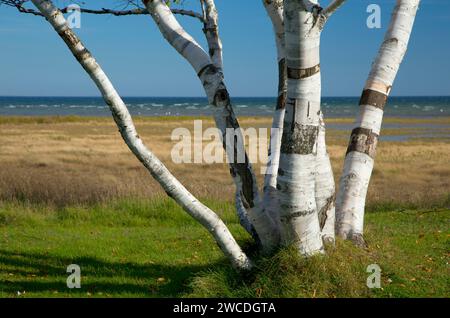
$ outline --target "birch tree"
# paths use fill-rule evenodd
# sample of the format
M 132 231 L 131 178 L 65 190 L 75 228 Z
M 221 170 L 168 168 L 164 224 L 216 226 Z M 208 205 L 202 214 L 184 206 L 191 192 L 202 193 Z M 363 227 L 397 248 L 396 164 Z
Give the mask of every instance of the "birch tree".
M 294 244 L 301 255 L 308 256 L 324 252 L 324 242 L 333 243 L 336 235 L 364 246 L 363 231 L 364 207 L 385 105 L 406 50 L 420 0 L 397 0 L 390 25 L 368 78 L 360 100 L 360 114 L 350 139 L 336 201 L 334 178 L 327 149 L 325 120 L 321 108 L 321 73 L 320 52 L 321 35 L 329 18 L 344 4 L 345 0 L 333 0 L 323 9 L 317 0 L 261 0 L 272 24 L 277 53 L 278 75 L 278 95 L 272 122 L 268 170 L 260 193 L 253 170 L 246 153 L 238 121 L 234 113 L 229 91 L 225 83 L 223 49 L 219 31 L 219 16 L 214 0 L 199 0 L 201 12 L 171 7 L 166 0 L 143 0 L 141 5 L 133 0 L 134 8 L 122 10 L 81 8 L 81 12 L 94 14 L 133 15 L 148 15 L 154 22 L 163 37 L 191 66 L 202 85 L 209 102 L 214 108 L 214 120 L 222 135 L 222 142 L 229 158 L 230 173 L 236 188 L 236 211 L 244 228 L 251 234 L 264 252 L 269 252 L 281 246 Z M 217 214 L 199 201 L 177 180 L 143 142 L 136 130 L 127 107 L 100 66 L 78 37 L 69 27 L 63 15 L 67 8 L 57 8 L 51 0 L 30 0 L 38 10 L 25 6 L 26 0 L 0 0 L 0 2 L 15 7 L 21 12 L 45 17 L 98 88 L 110 110 L 125 143 L 167 193 L 190 215 L 206 228 L 234 266 L 242 271 L 251 268 L 251 262 Z M 202 24 L 207 47 L 203 48 L 182 26 L 176 15 L 191 16 Z M 230 128 L 237 132 L 230 140 L 226 132 Z M 242 155 L 243 163 L 237 160 Z

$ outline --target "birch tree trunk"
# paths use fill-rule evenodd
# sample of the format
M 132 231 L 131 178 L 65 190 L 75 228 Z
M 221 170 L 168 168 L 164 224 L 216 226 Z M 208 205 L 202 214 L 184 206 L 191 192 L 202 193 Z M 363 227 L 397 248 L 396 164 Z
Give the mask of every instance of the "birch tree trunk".
M 217 127 L 221 130 L 225 150 L 232 150 L 232 154 L 227 151 L 230 163 L 230 171 L 237 188 L 237 198 L 242 199 L 242 205 L 248 214 L 249 220 L 255 229 L 264 249 L 271 249 L 278 244 L 279 239 L 274 222 L 261 207 L 258 189 L 255 176 L 245 150 L 244 144 L 238 140 L 243 140 L 239 125 L 233 110 L 229 94 L 225 84 L 221 69 L 214 65 L 209 56 L 193 38 L 182 28 L 165 2 L 161 0 L 143 0 L 154 21 L 167 41 L 192 65 L 202 83 L 210 104 L 215 106 L 215 119 Z M 227 129 L 234 129 L 237 134 L 233 145 L 229 145 L 226 137 Z M 238 158 L 244 156 L 243 162 L 239 162 Z
M 317 144 L 316 172 L 315 183 L 315 197 L 321 231 L 323 241 L 329 244 L 334 244 L 335 238 L 335 183 L 331 163 L 326 146 L 326 130 L 322 112 L 320 112 L 319 125 L 319 130 Z
M 285 45 L 284 22 L 283 13 L 284 9 L 282 0 L 263 0 L 267 12 L 272 22 L 276 37 L 277 49 L 279 65 L 279 84 L 277 109 L 274 116 L 272 128 L 271 143 L 270 153 L 271 161 L 269 160 L 270 174 L 266 175 L 265 181 L 264 204 L 274 220 L 279 220 L 276 184 L 281 146 L 281 134 L 275 136 L 275 133 L 283 130 L 283 123 L 285 114 L 285 110 L 287 87 L 287 77 Z M 315 190 L 315 196 L 320 226 L 322 233 L 323 239 L 328 242 L 334 242 L 335 224 L 335 189 L 333 173 L 331 167 L 331 163 L 326 149 L 325 130 L 325 124 L 323 120 L 323 114 L 320 112 L 320 122 L 317 143 Z M 315 27 L 320 33 L 326 21 L 344 2 L 344 0 L 334 0 L 324 11 L 319 7 L 317 3 L 310 4 L 310 8 L 315 6 Z
M 337 199 L 337 234 L 345 239 L 350 239 L 359 245 L 365 245 L 363 237 L 364 211 L 367 191 L 374 164 L 375 153 L 381 128 L 384 107 L 401 63 L 406 52 L 420 0 L 398 0 L 393 12 L 389 28 L 371 70 L 360 100 L 360 114 L 356 124 L 356 128 L 352 131 L 347 151 Z
M 211 210 L 196 199 L 168 170 L 150 150 L 143 143 L 136 130 L 130 114 L 126 106 L 108 78 L 92 55 L 85 47 L 74 32 L 69 28 L 67 22 L 61 12 L 48 0 L 32 0 L 33 3 L 46 18 L 66 44 L 75 57 L 97 86 L 111 111 L 114 119 L 125 142 L 131 150 L 163 188 L 183 209 L 207 229 L 215 239 L 219 246 L 235 267 L 242 269 L 249 269 L 251 264 L 221 219 Z
M 317 142 L 316 172 L 315 185 L 315 196 L 322 238 L 325 243 L 334 244 L 335 238 L 335 182 L 330 159 L 327 151 L 326 142 L 326 129 L 322 111 L 320 111 L 319 118 L 319 130 Z M 323 29 L 324 25 L 334 12 L 340 8 L 344 4 L 345 0 L 334 0 L 324 9 L 319 9 L 319 16 L 317 19 L 318 28 Z
M 263 4 L 272 23 L 275 36 L 275 41 L 277 50 L 278 72 L 278 95 L 277 102 L 273 118 L 271 131 L 268 158 L 267 169 L 264 181 L 263 207 L 274 221 L 279 230 L 281 226 L 279 212 L 279 204 L 276 187 L 280 156 L 283 127 L 287 92 L 287 73 L 285 47 L 284 25 L 283 10 L 283 0 L 262 0 Z
M 221 76 L 223 81 L 223 57 L 221 40 L 219 34 L 218 15 L 214 0 L 201 0 L 202 9 L 205 21 L 203 31 L 207 41 L 209 54 L 212 64 L 217 68 L 216 73 Z M 253 224 L 252 223 L 248 211 L 249 206 L 244 204 L 245 200 L 243 197 L 243 192 L 237 188 L 235 199 L 235 205 L 237 214 L 241 225 L 254 239 L 258 245 L 264 245 L 258 235 Z M 227 143 L 226 135 L 224 138 L 224 133 L 222 130 L 222 138 L 225 149 L 227 149 Z M 234 153 L 230 156 L 234 158 Z M 251 179 L 255 180 L 254 177 Z
M 280 203 L 280 217 L 282 228 L 282 239 L 284 244 L 295 243 L 301 254 L 310 255 L 323 251 L 323 246 L 315 196 L 316 163 L 320 108 L 321 92 L 320 59 L 319 53 L 321 29 L 318 24 L 317 0 L 310 1 L 284 0 L 284 14 L 288 87 L 280 161 L 277 182 L 277 186 Z

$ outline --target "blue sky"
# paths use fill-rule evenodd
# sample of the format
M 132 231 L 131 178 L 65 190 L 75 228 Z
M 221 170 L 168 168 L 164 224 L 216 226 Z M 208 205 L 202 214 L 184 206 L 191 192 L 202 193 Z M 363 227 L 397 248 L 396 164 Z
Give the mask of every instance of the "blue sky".
M 122 96 L 203 96 L 203 90 L 192 69 L 163 39 L 150 17 L 146 16 L 130 17 L 96 16 L 82 14 L 82 27 L 77 32 L 108 74 Z M 41 18 L 17 13 L 15 9 L 0 6 L 0 95 L 31 96 L 98 96 L 96 88 L 46 21 Z M 361 90 L 388 24 L 394 0 L 348 0 L 346 5 L 332 17 L 323 33 L 321 53 L 324 96 L 358 96 Z M 277 78 L 275 50 L 271 25 L 259 0 L 216 0 L 220 16 L 221 35 L 223 40 L 226 83 L 232 96 L 275 96 Z M 422 0 L 408 53 L 394 85 L 392 95 L 450 95 L 450 0 Z M 366 9 L 370 3 L 379 4 L 382 9 L 382 29 L 368 29 L 366 25 L 367 14 Z M 190 18 L 179 18 L 184 26 L 199 42 L 204 43 L 200 23 Z M 87 7 L 115 6 L 117 1 L 109 0 L 85 1 Z M 195 0 L 185 0 L 188 6 Z M 321 1 L 324 6 L 329 1 Z

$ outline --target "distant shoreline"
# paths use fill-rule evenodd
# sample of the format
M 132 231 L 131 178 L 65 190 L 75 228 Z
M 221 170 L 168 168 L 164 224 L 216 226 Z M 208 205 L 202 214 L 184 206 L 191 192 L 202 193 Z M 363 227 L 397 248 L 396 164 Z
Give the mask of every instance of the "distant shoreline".
M 110 117 L 109 109 L 101 97 L 0 97 L 0 115 L 5 116 L 69 116 L 67 115 L 90 117 Z M 174 116 L 178 117 L 183 116 L 213 116 L 216 112 L 215 107 L 209 103 L 205 97 L 125 97 L 123 98 L 132 116 L 148 116 L 157 117 Z M 385 110 L 385 117 L 425 118 L 450 116 L 450 96 L 446 97 L 390 97 Z M 232 101 L 234 111 L 237 116 L 265 117 L 272 116 L 275 110 L 276 97 L 235 97 Z M 360 97 L 323 97 L 321 108 L 326 118 L 340 117 L 345 118 L 358 116 Z
M 0 95 L 0 98 L 97 98 L 102 99 L 102 96 L 96 95 L 91 96 L 87 95 L 80 96 L 76 96 L 54 95 L 56 96 L 48 95 L 42 95 L 37 96 L 31 95 L 26 95 L 22 96 L 18 95 Z M 120 96 L 125 99 L 129 98 L 133 99 L 136 98 L 140 98 L 159 99 L 157 98 L 166 99 L 173 99 L 171 98 L 182 99 L 186 98 L 189 99 L 191 98 L 196 99 L 208 99 L 204 96 Z M 392 95 L 388 98 L 450 98 L 450 95 Z M 276 99 L 276 96 L 231 96 L 231 99 L 237 98 L 248 99 Z M 322 96 L 322 98 L 359 98 L 361 95 L 348 96 L 344 95 L 340 96 L 331 96 Z
M 0 125 L 5 124 L 35 124 L 44 123 L 48 124 L 53 123 L 72 123 L 95 122 L 113 122 L 112 116 L 90 116 L 68 115 L 58 116 L 60 115 L 46 116 L 37 115 L 33 116 L 16 116 L 0 115 Z M 445 116 L 435 117 L 425 117 L 421 118 L 415 117 L 388 117 L 384 118 L 383 123 L 396 124 L 424 124 L 428 123 L 433 124 L 446 124 L 450 125 L 450 116 Z M 137 115 L 132 118 L 137 122 L 155 122 L 192 121 L 197 120 L 212 121 L 214 120 L 212 116 L 196 116 L 192 115 L 172 116 L 141 116 Z M 327 123 L 338 124 L 351 124 L 355 121 L 356 113 L 354 117 L 335 117 L 331 116 L 326 118 Z M 238 120 L 249 122 L 270 122 L 271 118 L 270 116 L 238 116 Z

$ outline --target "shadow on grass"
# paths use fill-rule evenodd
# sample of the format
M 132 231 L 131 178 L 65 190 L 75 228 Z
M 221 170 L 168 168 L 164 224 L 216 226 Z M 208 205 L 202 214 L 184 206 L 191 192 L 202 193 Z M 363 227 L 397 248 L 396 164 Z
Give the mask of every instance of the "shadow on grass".
M 135 296 L 156 297 L 179 297 L 189 292 L 189 282 L 196 274 L 214 267 L 219 264 L 197 265 L 165 265 L 152 263 L 144 264 L 139 264 L 127 262 L 110 262 L 91 257 L 78 257 L 70 258 L 34 253 L 16 253 L 0 249 L 0 269 L 6 278 L 0 280 L 0 293 L 4 293 L 8 296 L 15 296 L 18 291 L 27 293 L 31 296 L 54 294 L 58 296 L 68 296 L 77 297 L 89 295 L 98 296 L 110 296 L 119 295 L 131 297 Z M 69 289 L 66 285 L 66 280 L 70 273 L 66 273 L 66 267 L 71 264 L 78 264 L 81 269 L 81 289 Z

